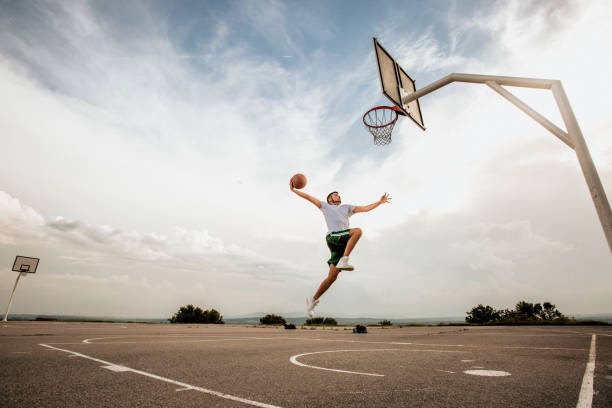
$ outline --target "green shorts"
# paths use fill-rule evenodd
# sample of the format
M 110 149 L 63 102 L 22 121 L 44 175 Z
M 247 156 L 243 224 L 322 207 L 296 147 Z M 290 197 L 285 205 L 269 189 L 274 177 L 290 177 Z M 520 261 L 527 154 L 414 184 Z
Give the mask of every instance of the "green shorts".
M 343 255 L 346 248 L 347 243 L 349 239 L 349 235 L 350 229 L 345 230 L 332 232 L 326 236 L 326 241 L 329 248 L 331 252 L 331 258 L 327 261 L 328 265 L 336 265 L 340 259 Z

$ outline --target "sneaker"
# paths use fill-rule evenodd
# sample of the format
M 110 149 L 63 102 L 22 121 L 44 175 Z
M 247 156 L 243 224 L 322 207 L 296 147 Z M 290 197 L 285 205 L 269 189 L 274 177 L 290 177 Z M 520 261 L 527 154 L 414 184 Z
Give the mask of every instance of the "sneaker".
M 306 301 L 307 307 L 307 311 L 308 315 L 312 318 L 314 315 L 314 308 L 318 305 L 319 301 L 318 299 L 316 300 L 313 298 L 307 298 Z
M 348 264 L 349 258 L 348 256 L 343 256 L 338 262 L 336 266 L 339 270 L 343 270 L 350 271 L 354 270 L 354 267 Z

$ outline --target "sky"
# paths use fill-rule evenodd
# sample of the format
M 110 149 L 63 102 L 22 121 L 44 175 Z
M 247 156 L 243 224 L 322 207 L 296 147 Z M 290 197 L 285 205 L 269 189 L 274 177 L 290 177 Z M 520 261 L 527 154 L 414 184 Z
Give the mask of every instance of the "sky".
M 612 56 L 602 44 L 612 36 L 612 3 L 608 1 L 197 1 L 0 1 L 0 9 L 0 307 L 5 308 L 17 276 L 11 269 L 16 255 L 41 258 L 37 272 L 20 280 L 10 313 L 166 318 L 188 303 L 217 310 L 226 317 L 271 313 L 305 312 L 305 300 L 328 274 L 325 219 L 319 209 L 289 191 L 288 179 L 297 172 L 308 176 L 305 192 L 323 200 L 330 191 L 339 190 L 344 204 L 368 205 L 389 191 L 392 202 L 350 218 L 351 225 L 364 231 L 350 259 L 356 271 L 342 273 L 315 310 L 318 316 L 418 317 L 461 316 L 478 304 L 511 309 L 518 301 L 551 302 L 564 314 L 612 313 L 612 257 L 574 151 L 487 86 L 455 82 L 419 99 L 426 132 L 404 117 L 398 120 L 391 145 L 377 147 L 361 122 L 363 113 L 374 106 L 390 104 L 381 91 L 371 38 L 375 36 L 421 88 L 453 72 L 561 80 L 608 195 L 612 194 L 612 121 L 606 96 L 612 94 Z M 565 130 L 550 90 L 506 88 Z

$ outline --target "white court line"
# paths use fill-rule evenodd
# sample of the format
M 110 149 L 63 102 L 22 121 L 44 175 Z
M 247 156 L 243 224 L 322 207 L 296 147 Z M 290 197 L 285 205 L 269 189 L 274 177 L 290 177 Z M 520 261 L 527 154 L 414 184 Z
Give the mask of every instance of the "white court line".
M 597 331 L 592 332 L 586 331 L 582 332 L 576 331 L 558 331 L 550 330 L 549 333 L 564 333 L 562 334 L 568 333 L 579 334 L 585 336 L 591 335 L 606 336 L 612 336 L 612 334 L 608 334 Z M 602 328 L 601 330 L 606 330 Z M 538 329 L 541 330 L 545 330 L 543 329 Z
M 348 340 L 325 338 L 302 338 L 298 340 L 302 340 L 323 341 L 334 342 L 352 343 L 373 344 L 379 344 L 402 345 L 412 345 L 423 346 L 446 347 L 479 347 L 477 346 L 457 344 L 441 344 L 423 343 L 403 342 L 381 341 L 370 341 L 352 340 Z
M 103 360 L 65 349 L 55 347 L 45 344 L 39 344 L 44 347 L 68 353 L 72 355 L 80 357 L 105 364 L 105 368 L 121 371 L 127 371 L 172 384 L 177 385 L 181 387 L 190 389 L 222 398 L 240 402 L 258 407 L 269 408 L 282 408 L 280 407 L 235 396 L 211 390 L 174 380 L 146 372 L 119 365 Z
M 441 344 L 423 343 L 401 342 L 370 341 L 348 340 L 325 338 L 312 338 L 280 337 L 248 337 L 217 339 L 223 336 L 208 336 L 190 335 L 182 336 L 178 334 L 166 336 L 169 337 L 179 337 L 177 340 L 157 342 L 147 342 L 147 344 L 160 343 L 176 343 L 199 342 L 210 341 L 233 340 L 285 340 L 308 341 L 323 341 L 334 342 L 353 343 L 376 344 L 405 345 L 425 346 L 436 347 L 477 347 L 477 346 L 457 344 Z M 91 344 L 133 344 L 144 343 L 139 341 L 104 342 L 98 342 L 93 340 L 98 340 L 141 337 L 166 337 L 163 335 L 117 335 L 113 336 L 99 337 L 82 340 L 82 343 Z M 216 338 L 212 340 L 186 340 L 188 341 L 179 340 L 183 337 L 207 337 Z M 59 343 L 52 342 L 47 344 L 79 344 L 73 342 Z
M 589 354 L 589 359 L 587 363 L 579 396 L 577 406 L 577 408 L 589 408 L 592 406 L 594 382 L 595 361 L 596 355 L 596 336 L 594 333 L 592 336 L 590 349 Z
M 354 343 L 377 344 L 382 344 L 405 345 L 409 345 L 428 346 L 451 347 L 478 347 L 476 346 L 467 346 L 460 344 L 439 344 L 423 343 L 401 342 L 395 342 L 373 341 L 347 340 L 335 339 L 315 338 L 314 340 L 320 341 L 341 342 Z
M 392 390 L 370 391 L 341 391 L 335 392 L 332 394 L 387 394 L 403 392 L 427 391 L 433 391 L 436 389 L 434 388 L 416 388 L 414 389 L 406 389 L 398 390 L 396 389 Z
M 221 338 L 225 336 L 213 335 L 190 335 L 172 334 L 167 335 L 123 335 L 89 338 L 81 341 L 82 343 L 91 344 L 93 340 L 115 339 L 124 338 L 134 338 L 141 337 L 145 338 L 158 337 L 175 337 L 180 339 L 183 338 L 214 338 L 210 341 L 221 340 L 229 340 L 226 338 Z M 288 337 L 256 337 L 248 336 L 250 337 L 230 338 L 233 339 L 242 339 L 249 340 L 247 339 L 262 340 L 285 339 L 295 339 Z M 107 342 L 105 343 L 95 342 L 95 344 L 104 344 L 127 343 L 142 343 L 133 341 L 131 342 Z M 52 344 L 76 344 L 74 343 L 49 343 Z M 195 340 L 198 341 L 207 341 L 205 340 Z M 175 342 L 181 342 L 180 340 Z M 183 342 L 189 342 L 188 340 Z
M 328 353 L 341 352 L 352 352 L 375 351 L 397 351 L 400 349 L 369 349 L 363 350 L 341 350 L 325 351 L 305 353 L 296 355 L 290 357 L 290 362 L 296 365 L 311 368 L 329 371 L 345 373 L 362 375 L 371 376 L 384 377 L 384 374 L 367 373 L 335 369 L 328 368 L 310 365 L 299 362 L 296 358 L 303 356 L 308 355 Z
M 545 347 L 537 347 L 517 346 L 506 346 L 502 348 L 509 349 L 521 349 L 542 350 L 561 350 L 580 351 L 584 351 L 588 349 L 583 348 L 565 348 Z
M 299 366 L 323 370 L 337 372 L 370 376 L 384 377 L 385 375 L 381 374 L 357 372 L 323 367 L 305 364 L 298 361 L 297 358 L 302 356 L 327 353 L 346 352 L 378 351 L 396 351 L 419 352 L 428 352 L 451 353 L 472 353 L 468 351 L 458 351 L 436 350 L 417 350 L 395 349 L 349 349 L 347 350 L 335 350 L 323 351 L 304 353 L 296 355 L 290 357 L 290 362 L 294 364 Z
M 108 365 L 106 366 L 100 366 L 103 368 L 116 372 L 127 372 L 131 370 L 127 367 L 118 365 Z
M 155 344 L 178 343 L 188 343 L 209 342 L 232 341 L 237 341 L 260 340 L 268 340 L 270 339 L 250 338 L 220 338 L 218 339 L 211 339 L 189 340 L 179 340 L 157 341 L 146 342 L 140 341 L 122 341 L 106 342 L 102 342 L 86 343 L 89 344 L 94 344 L 98 345 L 102 344 L 106 345 L 119 344 Z M 52 344 L 81 344 L 79 343 L 49 343 Z
M 93 340 L 109 339 L 124 338 L 132 338 L 143 337 L 147 338 L 154 337 L 178 337 L 182 338 L 193 337 L 204 337 L 209 338 L 207 337 L 214 338 L 224 337 L 226 336 L 214 335 L 186 335 L 178 333 L 172 334 L 164 334 L 160 335 L 150 334 L 119 335 L 107 336 L 103 337 L 89 338 L 82 341 L 82 343 L 89 343 Z
M 493 336 L 514 337 L 580 337 L 575 335 L 566 333 L 552 334 L 517 334 L 501 332 L 495 332 L 491 333 L 466 333 L 461 335 L 466 336 Z M 587 335 L 590 333 L 585 333 L 583 334 Z

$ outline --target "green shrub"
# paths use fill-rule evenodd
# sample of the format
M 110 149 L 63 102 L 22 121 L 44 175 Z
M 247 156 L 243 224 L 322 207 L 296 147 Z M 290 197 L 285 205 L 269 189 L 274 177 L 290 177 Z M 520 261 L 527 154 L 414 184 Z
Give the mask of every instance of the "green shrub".
M 223 318 L 218 311 L 214 309 L 208 310 L 203 310 L 199 307 L 195 307 L 190 304 L 185 306 L 180 307 L 173 317 L 169 319 L 170 323 L 203 323 L 224 324 Z
M 315 318 L 307 319 L 305 323 L 303 324 L 308 325 L 320 325 L 335 326 L 338 324 L 336 320 L 332 318 L 328 317 L 323 318 L 321 317 L 317 317 Z
M 268 314 L 261 318 L 260 319 L 260 324 L 267 325 L 284 325 L 287 321 L 281 316 L 276 315 L 272 314 Z
M 481 324 L 524 324 L 528 323 L 535 324 L 560 323 L 567 323 L 569 319 L 556 309 L 555 305 L 548 302 L 534 304 L 524 301 L 519 301 L 513 310 L 510 309 L 496 310 L 489 306 L 484 306 L 480 304 L 469 311 L 465 319 L 466 323 Z
M 490 306 L 484 306 L 481 304 L 473 308 L 467 313 L 466 322 L 471 323 L 478 323 L 482 324 L 497 320 L 499 320 L 500 312 L 496 311 Z

